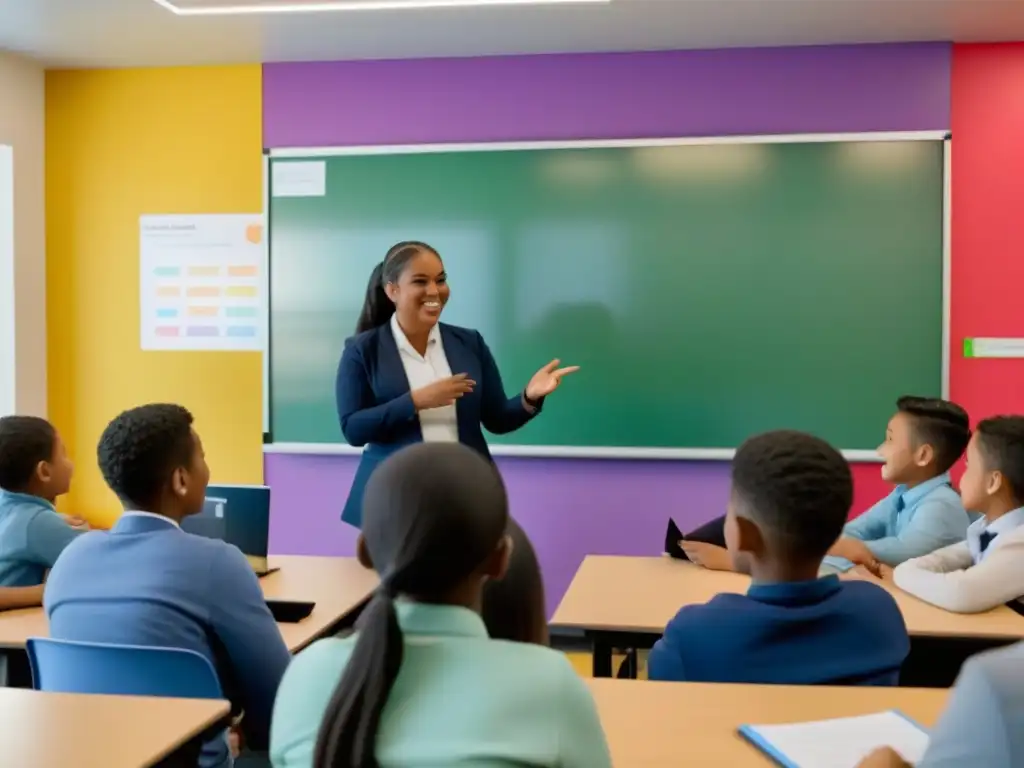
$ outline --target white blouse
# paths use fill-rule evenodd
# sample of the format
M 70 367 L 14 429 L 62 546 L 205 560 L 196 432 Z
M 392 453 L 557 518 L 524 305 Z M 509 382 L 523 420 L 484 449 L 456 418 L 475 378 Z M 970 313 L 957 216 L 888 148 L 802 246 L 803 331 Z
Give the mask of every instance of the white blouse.
M 453 375 L 444 350 L 439 325 L 435 324 L 429 333 L 426 354 L 421 356 L 408 340 L 397 321 L 397 315 L 392 315 L 390 323 L 392 332 L 398 348 L 408 382 L 411 390 L 416 390 Z M 437 408 L 423 410 L 418 413 L 424 442 L 459 442 L 456 408 L 454 404 Z

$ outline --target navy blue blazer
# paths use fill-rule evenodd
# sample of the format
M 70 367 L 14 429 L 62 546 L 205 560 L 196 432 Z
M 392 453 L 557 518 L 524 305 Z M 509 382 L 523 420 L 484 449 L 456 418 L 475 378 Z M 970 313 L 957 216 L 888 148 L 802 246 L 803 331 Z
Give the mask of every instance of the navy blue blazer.
M 349 444 L 359 447 L 366 445 L 342 514 L 343 521 L 361 529 L 363 492 L 369 477 L 378 464 L 402 447 L 422 441 L 422 431 L 398 347 L 389 323 L 347 339 L 340 362 L 336 380 L 336 402 L 342 433 Z M 477 384 L 474 390 L 456 401 L 459 441 L 491 459 L 481 426 L 495 434 L 509 433 L 523 426 L 540 411 L 540 406 L 532 413 L 524 406 L 521 392 L 512 398 L 507 397 L 496 362 L 478 331 L 441 323 L 440 329 L 443 348 L 453 374 L 464 373 Z

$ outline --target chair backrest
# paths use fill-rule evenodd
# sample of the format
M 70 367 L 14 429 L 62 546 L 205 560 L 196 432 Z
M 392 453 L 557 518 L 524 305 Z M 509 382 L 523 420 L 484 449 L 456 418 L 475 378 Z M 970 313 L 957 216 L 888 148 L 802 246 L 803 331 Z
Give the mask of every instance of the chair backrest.
M 45 638 L 30 638 L 27 645 L 35 688 L 40 691 L 210 699 L 224 699 L 215 670 L 207 659 L 194 651 L 170 648 L 99 644 L 64 641 Z

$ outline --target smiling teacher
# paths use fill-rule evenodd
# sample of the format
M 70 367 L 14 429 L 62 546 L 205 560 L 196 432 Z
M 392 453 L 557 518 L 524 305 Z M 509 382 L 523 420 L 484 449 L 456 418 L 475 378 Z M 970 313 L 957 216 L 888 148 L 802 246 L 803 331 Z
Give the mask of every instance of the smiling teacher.
M 337 409 L 342 431 L 351 446 L 365 446 L 341 519 L 358 528 L 362 521 L 362 501 L 365 484 L 378 464 L 401 447 L 418 442 L 460 442 L 491 458 L 481 427 L 495 434 L 505 434 L 520 428 L 541 411 L 543 399 L 558 387 L 563 377 L 579 369 L 575 366 L 561 368 L 555 359 L 536 372 L 522 392 L 508 399 L 496 363 L 479 332 L 438 322 L 451 292 L 439 253 L 426 243 L 409 241 L 394 245 L 372 272 L 355 336 L 347 340 L 336 378 Z

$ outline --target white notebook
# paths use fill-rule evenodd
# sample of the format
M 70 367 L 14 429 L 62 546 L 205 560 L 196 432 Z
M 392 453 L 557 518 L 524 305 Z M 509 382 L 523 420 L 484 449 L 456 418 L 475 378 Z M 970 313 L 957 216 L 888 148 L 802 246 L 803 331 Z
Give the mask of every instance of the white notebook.
M 913 765 L 921 760 L 928 745 L 928 732 L 896 709 L 869 715 L 810 722 L 775 725 L 744 725 L 739 728 L 739 733 L 783 768 L 856 768 L 859 762 L 876 749 L 887 746 L 893 748 Z

